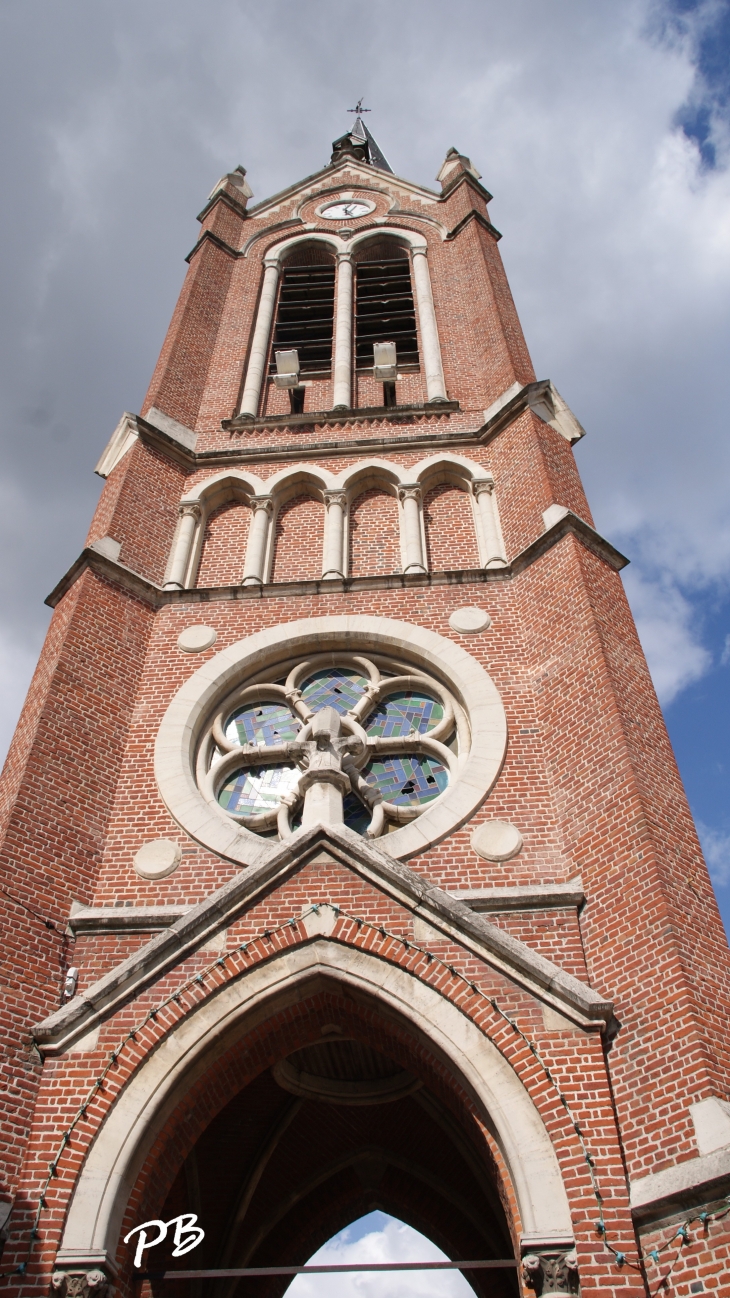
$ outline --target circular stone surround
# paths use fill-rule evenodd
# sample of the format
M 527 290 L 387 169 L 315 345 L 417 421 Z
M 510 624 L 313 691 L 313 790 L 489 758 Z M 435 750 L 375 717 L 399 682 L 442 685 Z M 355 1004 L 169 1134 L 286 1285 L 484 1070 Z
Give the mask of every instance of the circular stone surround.
M 180 845 L 168 839 L 157 839 L 144 844 L 138 851 L 134 858 L 134 869 L 142 878 L 152 881 L 164 878 L 172 873 L 180 864 L 182 853 Z
M 449 618 L 449 624 L 454 631 L 461 634 L 474 634 L 488 629 L 491 625 L 491 618 L 488 612 L 475 606 L 464 606 L 453 611 Z
M 474 829 L 471 838 L 471 844 L 476 853 L 484 859 L 494 862 L 504 862 L 518 854 L 523 844 L 522 835 L 515 825 L 503 820 L 494 819 L 485 822 Z
M 212 646 L 217 641 L 217 633 L 215 629 L 201 624 L 196 624 L 186 628 L 180 633 L 177 643 L 180 650 L 187 653 L 199 653 Z
M 373 653 L 407 658 L 414 667 L 444 683 L 467 715 L 470 747 L 461 754 L 454 779 L 418 818 L 377 839 L 378 849 L 397 859 L 407 859 L 442 839 L 469 820 L 483 802 L 497 778 L 506 752 L 507 720 L 498 690 L 482 666 L 460 645 L 414 624 L 383 618 L 353 615 L 305 619 L 269 628 L 240 641 L 214 655 L 190 676 L 173 698 L 161 723 L 155 746 L 155 774 L 162 799 L 179 826 L 204 847 L 241 866 L 262 865 L 282 849 L 280 842 L 255 834 L 228 816 L 222 807 L 206 800 L 196 780 L 197 751 L 225 697 L 249 678 L 299 655 L 332 654 L 333 664 L 341 654 Z

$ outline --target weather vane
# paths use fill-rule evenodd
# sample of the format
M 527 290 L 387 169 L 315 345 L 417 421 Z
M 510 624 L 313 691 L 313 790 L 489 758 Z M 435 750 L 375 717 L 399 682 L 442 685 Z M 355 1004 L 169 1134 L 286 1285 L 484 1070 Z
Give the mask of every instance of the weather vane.
M 362 102 L 363 96 L 358 101 L 358 102 L 355 108 L 346 111 L 359 115 L 364 112 L 368 112 L 372 110 L 366 109 L 362 107 Z

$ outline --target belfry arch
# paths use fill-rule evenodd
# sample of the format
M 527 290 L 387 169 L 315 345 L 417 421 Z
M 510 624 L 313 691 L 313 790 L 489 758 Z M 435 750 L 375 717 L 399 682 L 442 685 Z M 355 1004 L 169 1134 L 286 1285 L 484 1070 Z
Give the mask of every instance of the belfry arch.
M 196 1183 L 202 1197 L 213 1167 L 217 1185 L 225 1185 L 226 1212 L 197 1204 L 204 1225 L 213 1224 L 205 1266 L 298 1264 L 348 1222 L 377 1206 L 408 1221 L 452 1256 L 511 1257 L 517 1236 L 571 1237 L 570 1213 L 558 1163 L 550 1138 L 527 1090 L 495 1046 L 453 1003 L 408 971 L 321 935 L 248 971 L 199 1003 L 137 1068 L 100 1127 L 72 1196 L 58 1260 L 60 1266 L 82 1258 L 117 1268 L 124 1262 L 121 1236 L 141 1220 L 193 1209 L 189 1188 Z M 311 1070 L 325 1041 L 333 1058 L 333 1041 L 355 1043 L 343 1053 L 394 1082 L 399 1097 L 377 1104 L 334 1104 L 276 1080 L 276 1067 L 288 1057 L 290 1077 L 303 1059 Z M 516 1293 L 514 1273 L 488 1272 L 489 1293 Z M 278 1162 L 286 1167 L 286 1196 L 274 1190 Z M 225 1155 L 236 1167 L 222 1168 L 215 1152 L 223 1131 Z M 299 1228 L 296 1238 L 286 1220 L 291 1210 Z M 471 1278 L 478 1293 L 482 1282 L 476 1272 Z M 406 1072 L 414 1086 L 402 1088 Z

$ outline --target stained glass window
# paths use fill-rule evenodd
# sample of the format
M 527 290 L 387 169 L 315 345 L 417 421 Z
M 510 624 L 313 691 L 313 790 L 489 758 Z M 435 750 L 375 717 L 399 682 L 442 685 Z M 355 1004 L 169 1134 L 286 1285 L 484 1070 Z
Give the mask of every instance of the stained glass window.
M 248 743 L 271 745 L 295 740 L 302 724 L 292 716 L 287 704 L 271 703 L 261 703 L 247 706 L 236 711 L 229 719 L 225 727 L 225 734 L 230 743 L 243 746 Z
M 256 814 L 275 809 L 279 804 L 283 796 L 290 792 L 301 774 L 296 767 L 282 765 L 267 767 L 245 768 L 235 771 L 218 792 L 218 801 L 221 807 L 232 813 Z
M 344 824 L 358 834 L 385 832 L 396 818 L 394 807 L 409 807 L 416 814 L 448 787 L 450 759 L 445 753 L 443 762 L 431 739 L 448 743 L 455 716 L 448 694 L 434 682 L 432 695 L 427 688 L 387 693 L 389 676 L 413 674 L 410 666 L 389 663 L 382 674 L 374 663 L 343 656 L 343 663 L 320 668 L 303 677 L 303 664 L 294 664 L 283 682 L 288 698 L 264 699 L 273 682 L 258 685 L 264 701 L 229 707 L 220 712 L 213 728 L 220 738 L 208 748 L 208 766 L 219 807 L 244 819 L 268 813 L 262 830 L 260 820 L 250 825 L 254 832 L 275 832 L 276 814 L 284 797 L 295 789 L 302 771 L 308 768 L 314 743 L 309 722 L 322 708 L 333 707 L 342 717 L 366 697 L 370 697 L 369 710 L 361 724 L 368 734 L 368 749 L 363 748 L 361 728 L 345 720 L 334 750 L 349 742 L 356 761 L 347 771 L 350 787 L 343 799 Z M 219 783 L 211 773 L 231 749 L 249 744 L 264 748 L 296 744 L 278 763 L 258 766 L 242 764 Z M 290 832 L 296 832 L 302 821 L 304 793 L 289 802 L 285 819 Z M 360 792 L 362 778 L 380 794 L 385 807 L 367 805 Z M 393 753 L 392 744 L 395 739 L 406 740 L 409 751 Z
M 371 818 L 370 812 L 355 794 L 351 793 L 344 798 L 343 808 L 345 825 L 357 833 L 363 835 L 367 829 Z
M 418 754 L 388 755 L 373 759 L 366 768 L 364 773 L 367 783 L 377 787 L 384 800 L 400 806 L 418 805 L 429 801 L 438 796 L 447 786 L 448 776 L 446 768 L 434 758 Z
M 374 737 L 387 738 L 406 735 L 413 732 L 425 733 L 434 727 L 444 716 L 443 706 L 435 700 L 425 695 L 408 691 L 401 691 L 386 697 L 369 716 L 366 723 L 366 728 L 369 735 Z
M 327 706 L 333 706 L 339 713 L 343 714 L 353 707 L 362 697 L 367 685 L 367 680 L 356 672 L 340 668 L 327 668 L 316 672 L 306 680 L 302 688 L 302 694 L 307 706 L 316 712 Z

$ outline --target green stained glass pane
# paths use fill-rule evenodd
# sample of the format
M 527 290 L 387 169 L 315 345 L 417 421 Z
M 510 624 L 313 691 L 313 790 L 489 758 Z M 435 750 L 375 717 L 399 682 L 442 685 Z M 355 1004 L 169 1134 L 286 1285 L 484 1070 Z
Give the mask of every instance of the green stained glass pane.
M 443 705 L 427 695 L 408 691 L 399 691 L 382 700 L 369 716 L 366 725 L 367 733 L 373 737 L 386 738 L 406 735 L 413 732 L 425 733 L 434 728 L 444 715 Z
M 290 792 L 296 783 L 300 773 L 297 768 L 283 765 L 269 767 L 243 768 L 233 772 L 218 794 L 218 801 L 221 807 L 232 813 L 256 814 L 277 808 L 283 796 Z
M 434 799 L 448 786 L 448 773 L 445 767 L 434 758 L 418 754 L 379 757 L 369 763 L 364 772 L 367 782 L 379 790 L 385 801 L 402 806 L 420 805 Z
M 292 715 L 286 704 L 264 702 L 243 707 L 232 714 L 225 726 L 225 734 L 230 743 L 243 746 L 248 743 L 271 745 L 295 740 L 301 725 Z
M 341 714 L 345 713 L 360 700 L 367 685 L 367 680 L 356 672 L 341 668 L 327 668 L 315 673 L 306 680 L 302 687 L 302 696 L 314 713 L 327 706 L 332 706 Z

